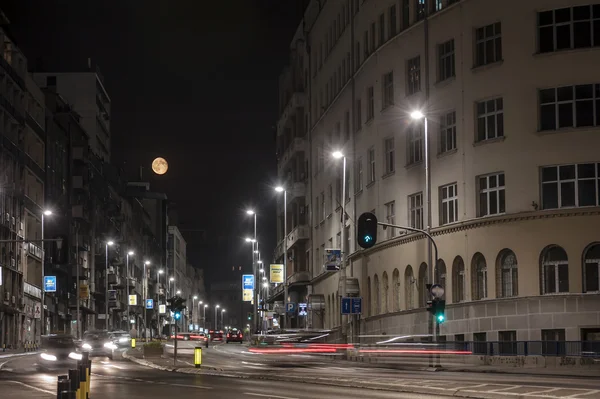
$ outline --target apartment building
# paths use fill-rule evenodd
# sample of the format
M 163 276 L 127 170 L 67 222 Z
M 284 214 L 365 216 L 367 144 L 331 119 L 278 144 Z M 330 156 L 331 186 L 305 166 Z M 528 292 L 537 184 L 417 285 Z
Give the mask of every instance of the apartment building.
M 308 110 L 309 208 L 309 317 L 312 327 L 333 328 L 336 339 L 348 337 L 350 329 L 340 316 L 341 274 L 324 270 L 324 249 L 344 248 L 349 288 L 363 298 L 362 317 L 353 330 L 363 334 L 427 334 L 429 315 L 426 311 L 427 283 L 436 282 L 445 287 L 446 320 L 439 332 L 447 340 L 507 341 L 524 340 L 593 340 L 600 335 L 600 236 L 594 227 L 600 220 L 600 159 L 596 150 L 599 146 L 600 96 L 596 66 L 600 58 L 600 5 L 578 0 L 527 1 L 456 0 L 344 1 L 310 2 L 301 25 L 305 44 L 304 109 Z M 396 229 L 380 229 L 377 246 L 365 251 L 356 246 L 355 222 L 362 212 L 374 212 L 381 222 L 431 230 L 440 252 L 430 280 L 428 242 L 423 236 Z M 343 152 L 347 162 L 346 218 L 341 216 L 341 161 L 330 156 L 335 149 Z M 431 203 L 428 207 L 424 159 L 429 158 Z M 425 116 L 415 121 L 410 114 L 417 109 Z

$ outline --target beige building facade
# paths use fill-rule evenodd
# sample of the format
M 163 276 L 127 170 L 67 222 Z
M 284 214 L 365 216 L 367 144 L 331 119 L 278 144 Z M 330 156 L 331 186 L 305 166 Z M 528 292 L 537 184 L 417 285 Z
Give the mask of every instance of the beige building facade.
M 338 329 L 342 335 L 350 335 L 350 329 L 340 316 L 341 274 L 324 271 L 324 250 L 344 247 L 348 277 L 356 279 L 363 302 L 359 333 L 364 334 L 426 334 L 429 315 L 426 311 L 428 272 L 428 242 L 419 235 L 392 229 L 379 229 L 377 246 L 365 251 L 356 245 L 355 222 L 361 213 L 373 211 L 381 222 L 426 229 L 428 225 L 425 155 L 428 149 L 431 177 L 431 231 L 439 249 L 435 282 L 445 286 L 446 320 L 439 332 L 447 341 L 591 340 L 600 338 L 600 151 L 600 76 L 596 67 L 600 61 L 600 6 L 573 0 L 493 1 L 489 0 L 437 1 L 343 1 L 330 0 L 321 5 L 311 1 L 305 14 L 305 108 L 308 114 L 309 168 L 306 197 L 309 202 L 309 326 Z M 342 162 L 330 156 L 335 149 L 344 152 L 347 163 L 345 232 L 341 234 Z M 410 115 L 417 109 L 426 117 L 415 121 Z

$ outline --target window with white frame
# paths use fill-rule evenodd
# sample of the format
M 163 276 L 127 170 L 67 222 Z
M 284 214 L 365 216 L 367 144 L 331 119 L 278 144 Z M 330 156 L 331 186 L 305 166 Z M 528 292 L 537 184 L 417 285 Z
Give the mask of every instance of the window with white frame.
M 315 206 L 314 219 L 315 227 L 317 227 L 318 226 L 321 214 L 320 211 L 320 206 L 319 196 L 316 196 L 315 199 Z
M 382 109 L 386 109 L 394 104 L 394 89 L 393 70 L 383 75 L 382 90 L 383 94 L 382 99 Z
M 374 90 L 373 86 L 371 86 L 367 88 L 367 108 L 366 117 L 367 121 L 369 121 L 374 118 L 374 108 L 375 110 L 374 101 Z
M 505 177 L 504 173 L 495 173 L 493 174 L 478 177 L 478 183 L 479 197 L 478 206 L 479 216 L 483 216 L 503 214 L 505 211 Z
M 368 179 L 368 184 L 373 183 L 376 179 L 376 168 L 375 151 L 374 147 L 371 147 L 368 151 L 369 172 Z
M 407 95 L 411 95 L 416 93 L 421 90 L 420 79 L 421 75 L 420 62 L 420 56 L 407 60 L 407 67 L 406 71 L 407 75 Z
M 584 164 L 574 164 L 542 167 L 541 172 L 542 189 L 541 198 L 541 205 L 542 209 L 551 209 L 575 207 L 598 206 L 600 203 L 600 163 L 586 163 Z
M 341 249 L 341 232 L 338 232 L 336 235 L 336 244 L 335 248 L 337 249 Z
M 407 138 L 408 144 L 407 148 L 408 152 L 408 163 L 409 165 L 417 163 L 422 161 L 423 155 L 423 137 L 422 132 L 421 125 L 416 125 L 414 124 L 408 128 L 407 133 Z
M 350 137 L 350 128 L 351 130 L 350 123 L 350 113 L 348 110 L 345 112 L 344 123 L 344 142 L 348 141 Z
M 592 5 L 584 5 L 544 11 L 538 13 L 538 41 L 540 53 L 553 52 L 563 50 L 595 47 L 600 46 L 600 4 L 594 4 Z
M 542 294 L 551 294 L 565 292 L 569 292 L 569 266 L 567 253 L 562 247 L 556 246 L 552 246 L 545 249 L 542 254 L 540 275 L 541 279 L 541 288 Z
M 395 4 L 390 7 L 389 12 L 389 36 L 390 38 L 394 37 L 397 33 L 397 11 L 396 6 Z
M 504 135 L 503 104 L 503 99 L 501 97 L 493 99 L 477 102 L 476 106 L 477 118 L 477 136 L 476 138 L 478 142 L 492 139 L 505 136 Z
M 363 190 L 363 162 L 362 157 L 359 157 L 356 162 L 356 192 L 359 192 Z
M 395 224 L 395 201 L 392 201 L 385 204 L 386 210 L 386 223 L 391 224 Z M 387 230 L 387 239 L 395 237 L 395 228 L 388 227 L 386 230 Z
M 423 229 L 423 196 L 422 191 L 408 196 L 408 200 L 409 226 L 413 228 L 419 229 Z
M 326 202 L 325 196 L 325 192 L 321 192 L 321 210 L 322 208 L 321 220 L 325 220 L 326 216 L 327 216 L 327 210 L 325 200 Z
M 379 42 L 379 46 L 383 45 L 385 41 L 385 15 L 383 12 L 379 17 Z
M 554 130 L 562 128 L 583 127 L 596 126 L 600 125 L 600 84 L 584 84 L 586 85 L 566 86 L 556 88 L 544 89 L 539 91 L 540 114 L 540 130 L 544 131 L 549 130 Z
M 451 184 L 440 187 L 440 197 L 441 201 L 440 208 L 440 225 L 444 225 L 458 221 L 458 199 L 457 186 L 456 182 Z
M 518 296 L 518 265 L 516 256 L 513 251 L 509 249 L 504 249 L 499 256 L 499 261 L 497 267 L 497 281 L 500 286 L 498 290 L 499 297 L 511 297 Z
M 457 148 L 456 129 L 456 111 L 451 111 L 442 116 L 440 120 L 440 146 L 439 153 L 443 153 L 451 151 Z
M 355 123 L 356 121 L 355 131 L 357 131 L 361 129 L 362 125 L 362 110 L 361 99 L 357 99 L 355 105 Z
M 476 66 L 481 66 L 497 62 L 502 60 L 502 47 L 501 22 L 492 24 L 476 29 L 475 34 L 475 49 L 476 55 L 475 54 Z
M 395 171 L 395 147 L 394 138 L 388 138 L 384 140 L 385 160 L 385 173 L 387 174 L 391 173 Z
M 439 81 L 443 81 L 450 78 L 455 76 L 455 55 L 454 38 L 438 45 L 438 75 Z
M 342 190 L 343 190 L 342 183 L 342 179 L 341 175 L 337 174 L 339 175 L 336 178 L 336 201 L 334 209 L 337 209 L 338 206 L 341 206 Z
M 333 188 L 331 184 L 329 184 L 328 189 L 328 211 L 325 213 L 328 215 L 332 213 L 335 208 L 333 198 Z

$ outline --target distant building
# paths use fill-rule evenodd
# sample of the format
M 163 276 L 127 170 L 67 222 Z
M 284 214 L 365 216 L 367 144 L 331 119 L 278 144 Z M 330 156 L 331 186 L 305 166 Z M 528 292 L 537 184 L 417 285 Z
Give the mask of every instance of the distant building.
M 74 109 L 81 117 L 81 123 L 90 138 L 89 144 L 93 153 L 106 163 L 111 161 L 111 131 L 110 127 L 111 117 L 111 100 L 104 85 L 104 79 L 98 68 L 92 65 L 92 61 L 88 59 L 87 71 L 69 72 L 37 72 L 33 75 L 36 83 L 41 87 L 55 90 L 68 100 Z

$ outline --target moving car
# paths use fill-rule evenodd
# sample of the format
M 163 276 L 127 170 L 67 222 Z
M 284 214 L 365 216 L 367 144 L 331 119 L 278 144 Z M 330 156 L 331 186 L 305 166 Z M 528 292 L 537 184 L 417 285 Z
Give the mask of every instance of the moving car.
M 38 369 L 46 370 L 49 369 L 67 369 L 75 366 L 78 360 L 82 359 L 82 354 L 78 352 L 76 344 L 72 336 L 60 334 L 49 334 L 41 337 L 41 352 L 37 361 L 37 365 Z
M 125 331 L 113 331 L 109 333 L 110 338 L 113 343 L 113 344 L 119 348 L 127 348 L 131 346 L 131 338 L 132 340 L 130 333 L 129 333 Z
M 222 342 L 223 340 L 223 336 L 224 334 L 222 330 L 218 331 L 211 331 L 210 334 L 211 341 L 218 341 Z
M 118 347 L 113 342 L 108 332 L 104 330 L 100 330 L 96 331 L 89 331 L 85 332 L 83 338 L 82 351 L 90 353 L 90 357 L 107 357 L 112 360 L 114 351 Z
M 226 343 L 233 342 L 238 342 L 243 343 L 243 335 L 242 331 L 237 329 L 238 328 L 234 328 L 230 330 L 229 330 L 226 336 Z

